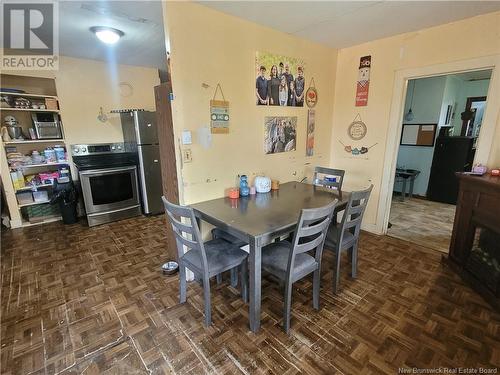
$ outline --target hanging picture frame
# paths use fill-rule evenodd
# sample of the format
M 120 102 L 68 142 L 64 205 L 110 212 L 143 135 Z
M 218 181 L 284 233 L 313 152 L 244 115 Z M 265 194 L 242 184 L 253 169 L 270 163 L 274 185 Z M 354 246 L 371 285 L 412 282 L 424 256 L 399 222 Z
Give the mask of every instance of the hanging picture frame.
M 210 113 L 211 133 L 216 134 L 225 134 L 229 133 L 229 122 L 230 118 L 229 113 L 229 102 L 225 100 L 225 99 L 220 83 L 218 83 L 215 90 L 212 100 L 210 102 Z M 216 100 L 217 93 L 219 90 L 223 100 Z
M 312 77 L 310 82 L 309 87 L 306 92 L 305 98 L 307 106 L 310 108 L 314 108 L 316 106 L 318 98 L 318 94 L 316 89 L 315 86 L 315 82 L 313 77 Z

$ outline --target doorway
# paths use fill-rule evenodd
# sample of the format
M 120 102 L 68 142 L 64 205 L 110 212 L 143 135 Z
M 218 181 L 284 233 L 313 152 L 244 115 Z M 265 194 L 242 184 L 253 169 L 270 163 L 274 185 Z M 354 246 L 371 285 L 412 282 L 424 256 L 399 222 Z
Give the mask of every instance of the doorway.
M 404 106 L 401 137 L 398 148 L 396 168 L 392 190 L 392 197 L 387 234 L 402 239 L 443 252 L 448 252 L 455 212 L 455 206 L 458 193 L 458 182 L 455 172 L 471 172 L 484 112 L 487 104 L 487 96 L 492 73 L 491 69 L 486 70 L 443 75 L 409 80 Z

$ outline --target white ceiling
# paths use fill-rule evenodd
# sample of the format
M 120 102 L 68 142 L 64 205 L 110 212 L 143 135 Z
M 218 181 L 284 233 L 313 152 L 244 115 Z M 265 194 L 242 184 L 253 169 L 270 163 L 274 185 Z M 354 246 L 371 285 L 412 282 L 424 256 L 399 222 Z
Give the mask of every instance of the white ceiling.
M 339 48 L 470 17 L 480 14 L 500 10 L 500 1 L 199 1 L 199 3 L 223 12 L 332 47 Z M 165 40 L 161 2 L 141 0 L 135 1 L 118 1 L 103 0 L 99 1 L 59 1 L 60 45 L 60 54 L 69 56 L 107 61 L 116 61 L 116 63 L 161 68 L 165 68 Z M 117 44 L 111 47 L 100 42 L 88 29 L 92 26 L 110 26 L 121 30 L 126 34 Z
M 342 48 L 377 39 L 417 30 L 466 18 L 481 14 L 500 10 L 500 1 L 197 1 L 205 6 L 287 33 L 314 41 L 335 48 Z
M 165 68 L 165 41 L 161 1 L 59 1 L 59 47 L 61 55 L 105 61 L 115 61 L 120 64 Z M 99 41 L 94 34 L 89 31 L 90 26 L 109 26 L 123 31 L 125 34 L 116 45 L 110 46 Z

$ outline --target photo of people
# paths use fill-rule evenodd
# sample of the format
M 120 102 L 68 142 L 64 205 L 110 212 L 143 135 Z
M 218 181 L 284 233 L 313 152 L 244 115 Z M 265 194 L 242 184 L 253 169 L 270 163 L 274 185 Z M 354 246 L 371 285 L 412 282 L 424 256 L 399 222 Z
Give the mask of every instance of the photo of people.
M 305 90 L 304 64 L 302 60 L 268 53 L 257 52 L 256 57 L 256 105 L 303 107 Z
M 264 150 L 266 154 L 294 151 L 296 148 L 296 133 L 297 117 L 281 117 L 265 117 L 265 133 Z

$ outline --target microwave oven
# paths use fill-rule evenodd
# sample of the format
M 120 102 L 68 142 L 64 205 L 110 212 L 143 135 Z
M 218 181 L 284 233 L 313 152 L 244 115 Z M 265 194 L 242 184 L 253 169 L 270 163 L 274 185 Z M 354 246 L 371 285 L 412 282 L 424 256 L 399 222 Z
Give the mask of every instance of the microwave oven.
M 33 125 L 34 129 L 37 139 L 62 139 L 62 134 L 61 127 L 58 114 L 49 112 L 33 112 L 32 115 Z

